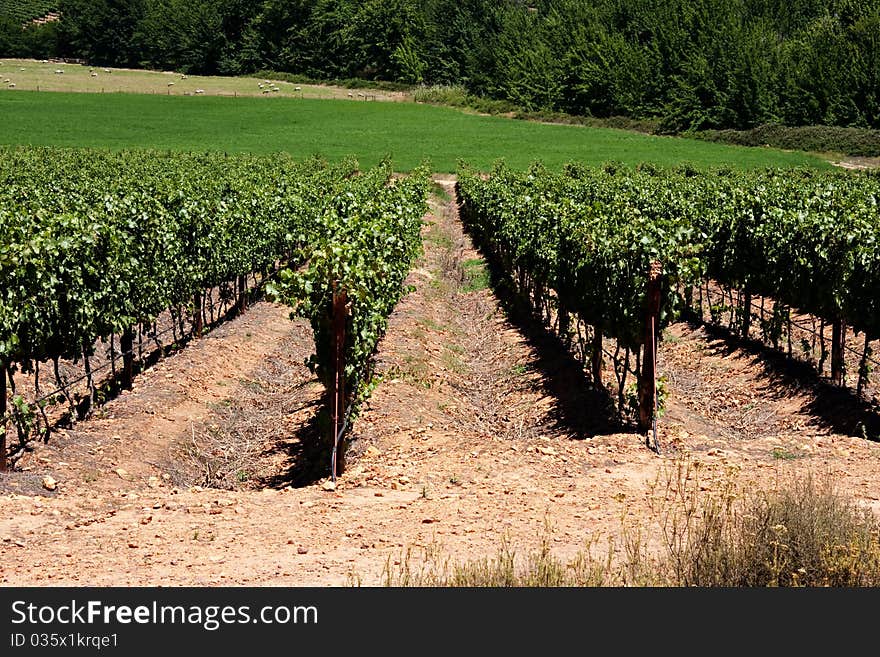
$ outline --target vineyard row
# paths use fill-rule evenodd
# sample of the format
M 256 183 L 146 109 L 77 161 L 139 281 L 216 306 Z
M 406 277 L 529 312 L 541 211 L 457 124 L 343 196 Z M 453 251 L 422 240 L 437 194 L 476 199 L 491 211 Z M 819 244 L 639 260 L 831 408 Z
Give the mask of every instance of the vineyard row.
M 573 164 L 555 173 L 538 164 L 520 173 L 499 164 L 489 177 L 465 169 L 458 177 L 463 219 L 486 252 L 535 307 L 551 311 L 562 337 L 572 340 L 572 315 L 591 327 L 590 345 L 594 381 L 601 383 L 604 337 L 614 338 L 627 354 L 635 353 L 638 394 L 630 405 L 639 413 L 642 430 L 654 421 L 653 400 L 653 350 L 665 327 L 696 306 L 696 297 L 710 279 L 725 290 L 738 290 L 737 331 L 747 336 L 754 317 L 752 298 L 772 299 L 766 318 L 761 316 L 761 333 L 778 344 L 794 309 L 817 317 L 833 331 L 830 348 L 832 379 L 843 383 L 845 327 L 867 335 L 861 368 L 870 363 L 869 342 L 880 334 L 880 209 L 880 179 L 875 174 L 796 170 L 755 172 L 631 169 L 608 166 L 597 170 Z M 650 308 L 652 289 L 659 294 L 655 311 Z M 860 391 L 868 371 L 860 371 Z M 737 313 L 735 303 L 723 308 Z
M 420 248 L 419 230 L 426 203 L 429 177 L 423 168 L 404 179 L 395 179 L 389 163 L 361 173 L 352 159 L 331 166 L 316 159 L 298 163 L 284 156 L 240 156 L 18 148 L 0 150 L 0 321 L 0 362 L 4 374 L 33 371 L 38 363 L 88 359 L 98 343 L 121 335 L 120 352 L 131 352 L 134 327 L 149 325 L 170 308 L 175 323 L 188 314 L 197 334 L 201 329 L 205 293 L 215 288 L 230 291 L 243 300 L 246 276 L 256 273 L 262 280 L 281 267 L 269 291 L 312 322 L 316 349 L 308 364 L 329 384 L 333 289 L 344 289 L 348 295 L 343 352 L 348 406 L 355 409 L 369 379 L 370 357 L 385 326 L 385 319 L 403 292 L 402 282 Z M 20 414 L 30 411 L 15 395 L 9 414 L 22 427 Z M 7 447 L 0 444 L 0 466 L 4 464 Z M 2 409 L 3 427 L 0 437 L 5 441 L 6 409 Z

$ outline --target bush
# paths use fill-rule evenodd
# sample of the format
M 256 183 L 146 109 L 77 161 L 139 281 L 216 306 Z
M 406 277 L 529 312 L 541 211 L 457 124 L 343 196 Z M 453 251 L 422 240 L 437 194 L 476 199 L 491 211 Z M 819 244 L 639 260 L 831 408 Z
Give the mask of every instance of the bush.
M 656 134 L 659 125 L 658 121 L 651 119 L 639 119 L 621 116 L 613 116 L 604 118 L 589 116 L 573 115 L 560 112 L 544 111 L 519 111 L 514 114 L 514 118 L 520 119 L 572 125 L 581 125 L 590 127 L 618 129 L 649 134 Z
M 550 538 L 544 538 L 540 548 L 529 553 L 523 561 L 504 539 L 496 556 L 452 565 L 442 555 L 442 548 L 435 543 L 428 545 L 420 555 L 414 555 L 412 550 L 407 551 L 396 567 L 387 562 L 383 576 L 385 586 L 440 587 L 554 587 L 573 586 L 584 587 L 610 585 L 609 563 L 595 558 L 589 552 L 582 552 L 569 562 L 561 561 L 550 552 Z
M 262 70 L 242 76 L 252 78 L 268 79 L 297 84 L 332 85 L 352 89 L 371 89 L 390 92 L 397 91 L 406 91 L 411 89 L 412 85 L 403 83 L 357 78 L 331 79 L 316 79 L 305 75 L 293 73 L 267 70 Z
M 416 102 L 450 105 L 458 107 L 467 106 L 469 94 L 466 89 L 460 85 L 421 85 L 412 90 L 413 98 Z
M 880 130 L 866 128 L 823 126 L 809 126 L 793 127 L 777 125 L 765 125 L 749 130 L 708 130 L 691 133 L 690 136 L 704 140 L 746 146 L 768 146 L 785 149 L 817 152 L 840 153 L 853 156 L 875 157 L 880 155 Z
M 418 102 L 469 109 L 486 114 L 501 114 L 516 111 L 516 106 L 507 101 L 497 100 L 470 94 L 465 87 L 458 85 L 436 85 L 426 86 L 422 85 L 412 91 L 413 99 Z
M 520 558 L 504 539 L 496 557 L 451 564 L 437 544 L 430 545 L 419 558 L 410 549 L 395 568 L 386 564 L 384 579 L 387 586 L 517 587 L 610 586 L 788 587 L 792 586 L 873 587 L 880 585 L 880 525 L 874 513 L 858 507 L 852 500 L 835 492 L 829 484 L 818 485 L 810 478 L 793 481 L 787 488 L 768 493 L 753 492 L 740 497 L 738 488 L 729 480 L 713 493 L 703 492 L 694 465 L 678 463 L 672 477 L 653 491 L 662 502 L 653 510 L 659 517 L 663 546 L 658 554 L 649 554 L 646 531 L 624 527 L 622 544 L 617 548 L 611 542 L 604 554 L 595 554 L 596 540 L 566 562 L 551 554 L 549 535 L 542 538 L 541 547 Z
M 793 482 L 787 489 L 771 493 L 753 493 L 737 505 L 731 498 L 705 497 L 698 505 L 686 507 L 696 511 L 695 515 L 680 514 L 665 527 L 672 579 L 679 586 L 877 586 L 880 582 L 880 549 L 877 519 L 871 512 L 857 507 L 853 501 L 838 494 L 827 484 L 819 486 L 810 478 Z

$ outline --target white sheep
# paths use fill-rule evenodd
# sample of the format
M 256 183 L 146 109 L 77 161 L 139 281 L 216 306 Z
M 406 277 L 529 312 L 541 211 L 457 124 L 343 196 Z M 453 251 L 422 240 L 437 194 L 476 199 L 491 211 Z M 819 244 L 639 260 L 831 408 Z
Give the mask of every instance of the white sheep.
M 89 75 L 91 75 L 91 77 L 98 77 L 98 73 L 97 72 L 93 72 Z
M 167 83 L 167 87 L 174 86 L 175 83 L 174 82 L 171 82 Z
M 10 88 L 14 88 L 16 87 L 15 83 L 11 83 L 7 86 Z
M 197 94 L 203 94 L 204 92 L 204 90 L 202 89 L 196 89 L 195 92 Z

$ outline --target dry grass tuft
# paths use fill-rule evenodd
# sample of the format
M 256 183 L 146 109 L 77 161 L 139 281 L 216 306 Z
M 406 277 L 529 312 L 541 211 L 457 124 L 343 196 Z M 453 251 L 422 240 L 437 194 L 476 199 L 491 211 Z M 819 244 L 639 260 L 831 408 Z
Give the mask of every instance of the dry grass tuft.
M 653 487 L 653 509 L 659 522 L 654 536 L 624 525 L 620 546 L 611 542 L 601 551 L 595 540 L 566 562 L 551 554 L 549 529 L 540 546 L 520 557 L 505 539 L 495 557 L 452 564 L 436 543 L 421 551 L 407 550 L 394 564 L 389 560 L 382 575 L 386 586 L 504 587 L 660 586 L 736 587 L 795 586 L 872 587 L 880 585 L 880 524 L 874 514 L 858 506 L 852 499 L 835 491 L 829 481 L 818 482 L 811 477 L 794 479 L 778 490 L 745 492 L 739 489 L 732 474 L 711 491 L 700 485 L 699 465 L 680 459 L 660 477 Z M 650 538 L 660 541 L 660 549 L 649 549 Z

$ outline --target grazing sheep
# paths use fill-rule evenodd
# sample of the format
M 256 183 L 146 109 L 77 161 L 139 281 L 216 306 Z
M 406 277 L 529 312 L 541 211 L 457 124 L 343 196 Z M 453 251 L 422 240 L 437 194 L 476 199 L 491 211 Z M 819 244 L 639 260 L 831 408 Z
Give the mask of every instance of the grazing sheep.
M 197 94 L 203 94 L 204 92 L 204 90 L 202 89 L 196 89 L 195 92 Z
M 175 83 L 174 82 L 171 82 L 167 83 L 167 86 L 174 86 Z
M 56 74 L 63 74 L 64 72 L 64 71 L 60 69 L 57 69 L 53 72 Z
M 91 77 L 98 77 L 98 73 L 97 72 L 93 72 L 89 75 L 91 75 Z
M 16 87 L 15 83 L 11 83 L 7 86 L 10 88 L 14 88 Z

